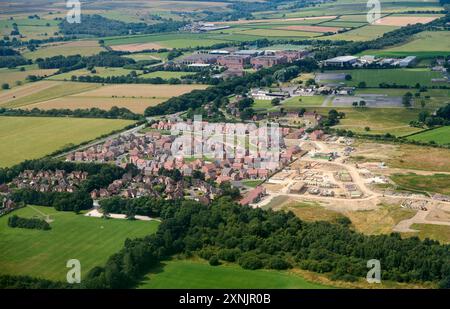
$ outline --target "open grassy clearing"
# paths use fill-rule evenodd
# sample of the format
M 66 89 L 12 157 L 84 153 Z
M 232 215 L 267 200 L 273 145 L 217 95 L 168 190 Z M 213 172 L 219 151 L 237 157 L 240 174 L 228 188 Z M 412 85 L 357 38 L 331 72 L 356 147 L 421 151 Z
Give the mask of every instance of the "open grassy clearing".
M 434 148 L 430 147 L 407 144 L 378 143 L 366 141 L 356 141 L 355 146 L 357 148 L 356 152 L 351 155 L 352 159 L 357 162 L 365 162 L 369 161 L 382 162 L 386 162 L 389 167 L 405 169 L 420 170 L 442 172 L 450 172 L 450 150 L 442 148 Z
M 411 218 L 416 214 L 416 210 L 400 208 L 400 205 L 381 204 L 376 210 L 356 211 L 344 211 L 344 215 L 350 219 L 354 228 L 358 231 L 365 234 L 370 235 L 388 234 L 392 232 L 394 227 L 401 221 Z
M 104 50 L 98 43 L 98 41 L 91 40 L 93 41 L 78 41 L 64 42 L 52 43 L 44 45 L 36 50 L 31 52 L 26 52 L 23 54 L 26 58 L 33 59 L 50 57 L 60 55 L 66 56 L 79 54 L 83 56 L 88 56 L 99 53 Z
M 450 126 L 444 126 L 446 127 L 442 127 L 427 131 L 417 134 L 411 136 L 407 139 L 418 141 L 426 142 L 430 142 L 432 141 L 438 144 L 450 144 Z
M 394 56 L 395 57 L 400 56 L 415 55 L 419 57 L 425 57 L 444 56 L 450 54 L 450 31 L 426 31 L 414 35 L 411 40 L 406 43 L 396 46 L 380 50 L 368 50 L 362 53 L 364 54 L 369 55 L 390 56 Z
M 161 266 L 153 270 L 143 281 L 138 288 L 151 289 L 159 289 L 164 288 L 168 289 L 185 288 L 206 288 L 210 289 L 229 288 L 237 288 L 242 289 L 246 288 L 259 289 L 277 288 L 294 289 L 308 288 L 312 289 L 325 288 L 329 287 L 320 284 L 308 282 L 300 276 L 289 271 L 259 270 L 246 270 L 236 265 L 229 265 L 211 266 L 203 261 L 181 260 L 175 260 L 171 261 L 163 262 Z
M 121 129 L 126 126 L 133 123 L 133 121 L 125 120 L 97 119 L 67 118 L 39 117 L 0 117 L 0 167 L 11 166 L 27 159 L 35 159 L 49 154 L 70 144 L 78 144 L 84 141 L 90 140 L 115 130 Z
M 102 266 L 110 256 L 122 248 L 126 239 L 141 237 L 155 232 L 159 223 L 155 221 L 134 221 L 114 219 L 105 219 L 86 217 L 81 214 L 77 215 L 71 212 L 59 212 L 50 207 L 34 206 L 28 206 L 0 218 L 0 248 L 0 274 L 27 275 L 54 280 L 65 281 L 67 271 L 66 264 L 69 259 L 78 259 L 81 264 L 81 276 L 85 276 L 89 270 L 96 266 Z M 47 231 L 16 228 L 7 227 L 7 218 L 13 214 L 30 218 L 35 217 L 46 219 L 47 214 L 52 221 L 50 225 L 52 229 Z
M 421 129 L 408 126 L 411 120 L 417 120 L 417 117 L 420 110 L 416 109 L 394 108 L 344 108 L 334 107 L 339 112 L 344 112 L 346 115 L 344 119 L 341 119 L 339 124 L 333 127 L 336 128 L 345 129 L 360 133 L 373 134 L 382 134 L 389 133 L 398 136 L 408 135 L 421 130 Z M 326 115 L 331 108 L 318 107 L 313 109 L 320 113 Z M 371 131 L 365 131 L 365 127 L 369 127 Z
M 283 102 L 283 106 L 289 109 L 306 107 L 309 106 L 321 106 L 325 100 L 325 96 L 317 95 L 313 95 L 315 96 L 299 96 L 290 98 Z
M 100 87 L 100 84 L 89 83 L 67 82 L 53 82 L 55 83 L 51 86 L 25 96 L 6 101 L 5 103 L 0 102 L 1 107 L 13 108 L 17 108 L 26 106 L 31 104 L 50 100 L 65 96 L 71 95 Z M 20 87 L 16 89 L 20 94 Z
M 444 244 L 446 244 L 450 243 L 450 226 L 439 225 L 429 224 L 413 224 L 411 227 L 412 229 L 419 230 L 417 234 L 418 237 L 422 239 L 428 238 L 437 240 Z M 409 235 L 404 235 L 407 236 Z
M 438 193 L 448 195 L 450 195 L 450 175 L 446 174 L 436 174 L 428 176 L 423 175 L 419 175 L 412 173 L 407 174 L 395 174 L 390 177 L 399 187 L 399 189 L 411 190 L 424 191 L 431 193 Z
M 340 217 L 342 217 L 342 215 L 336 211 L 330 210 L 326 208 L 315 202 L 292 202 L 276 207 L 272 209 L 287 211 L 291 211 L 298 217 L 302 220 L 307 221 L 334 221 Z

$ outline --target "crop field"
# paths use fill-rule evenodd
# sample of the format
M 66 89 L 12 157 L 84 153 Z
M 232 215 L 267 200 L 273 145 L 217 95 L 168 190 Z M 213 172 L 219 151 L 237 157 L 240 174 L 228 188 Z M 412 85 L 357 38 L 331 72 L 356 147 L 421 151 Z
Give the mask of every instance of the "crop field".
M 251 35 L 251 36 L 272 37 L 312 37 L 320 35 L 321 33 L 310 32 L 304 31 L 284 30 L 272 29 L 249 29 L 247 30 L 243 30 L 239 32 L 236 32 L 236 34 Z
M 67 82 L 61 81 L 41 81 L 36 83 L 31 83 L 11 90 L 0 92 L 0 107 L 17 108 L 61 109 L 62 108 L 74 109 L 81 108 L 90 108 L 95 107 L 108 110 L 113 106 L 124 107 L 141 114 L 147 107 L 156 105 L 174 96 L 178 96 L 196 89 L 203 89 L 207 87 L 206 85 L 166 85 L 132 84 L 104 85 L 93 83 Z
M 145 289 L 159 289 L 164 288 L 168 289 L 199 288 L 211 288 L 215 289 L 224 288 L 238 288 L 242 289 L 246 288 L 261 289 L 277 288 L 294 289 L 315 289 L 328 287 L 323 285 L 309 282 L 300 276 L 288 271 L 260 270 L 246 270 L 236 265 L 231 265 L 211 266 L 205 262 L 201 261 L 181 260 L 165 262 L 152 273 L 148 274 L 138 287 Z
M 155 221 L 134 221 L 115 219 L 108 220 L 83 216 L 82 214 L 77 215 L 72 212 L 59 212 L 50 207 L 36 206 L 28 206 L 0 218 L 0 232 L 2 236 L 0 240 L 0 274 L 27 275 L 54 280 L 65 281 L 67 271 L 66 264 L 69 259 L 78 259 L 81 264 L 81 276 L 85 276 L 89 270 L 96 266 L 102 266 L 111 255 L 119 251 L 123 247 L 125 239 L 141 237 L 155 232 L 159 223 Z M 7 218 L 13 214 L 30 218 L 35 217 L 53 220 L 50 224 L 51 230 L 46 231 L 7 227 Z
M 394 108 L 334 108 L 339 112 L 343 111 L 346 115 L 335 128 L 345 129 L 360 133 L 373 134 L 382 134 L 389 133 L 397 136 L 401 136 L 411 134 L 420 131 L 421 129 L 408 126 L 411 120 L 417 120 L 417 117 L 420 110 L 416 109 Z M 313 109 L 323 114 L 327 114 L 330 108 L 315 108 Z M 365 131 L 365 127 L 369 127 L 371 131 Z
M 89 91 L 78 94 L 77 96 L 90 97 L 132 97 L 137 98 L 141 97 L 146 98 L 169 98 L 174 96 L 178 96 L 196 89 L 205 89 L 207 85 L 163 85 L 141 84 L 120 84 L 116 85 L 108 85 Z
M 165 79 L 176 78 L 180 78 L 191 74 L 195 74 L 195 72 L 182 72 L 160 71 L 156 71 L 154 72 L 149 73 L 145 74 L 139 76 L 142 78 L 154 78 L 159 77 Z
M 50 57 L 60 55 L 66 56 L 79 54 L 83 56 L 89 56 L 98 53 L 104 49 L 99 45 L 97 41 L 73 41 L 71 42 L 57 43 L 53 43 L 44 45 L 36 50 L 31 52 L 27 52 L 23 54 L 26 58 L 33 59 Z
M 18 93 L 20 97 L 13 98 L 13 99 L 9 101 L 7 97 L 4 103 L 0 96 L 0 107 L 16 108 L 23 107 L 35 103 L 43 102 L 65 96 L 71 95 L 96 88 L 101 86 L 99 84 L 89 83 L 65 82 L 49 81 L 42 84 L 42 89 L 37 88 L 38 91 L 31 93 L 27 95 L 21 96 L 21 88 L 13 89 Z
M 426 142 L 430 142 L 432 141 L 438 144 L 450 144 L 450 126 L 445 126 L 439 128 L 419 133 L 419 134 L 412 135 L 408 137 L 408 139 L 417 141 Z
M 21 72 L 19 68 L 10 69 L 6 68 L 0 68 L 0 77 L 1 83 L 8 83 L 11 88 L 17 86 L 17 82 L 26 83 L 26 76 L 33 75 L 43 77 L 49 76 L 55 73 L 58 69 L 39 69 L 33 65 L 23 66 L 26 70 Z
M 337 0 L 337 1 L 325 3 L 320 3 L 312 7 L 308 7 L 295 10 L 290 9 L 271 11 L 257 12 L 253 14 L 256 18 L 276 18 L 285 17 L 287 18 L 313 16 L 334 15 L 337 13 L 343 15 L 354 14 L 365 14 L 356 16 L 365 16 L 368 10 L 367 5 L 367 1 L 359 0 Z M 430 11 L 440 11 L 442 8 L 436 0 L 427 1 L 415 0 L 404 0 L 392 2 L 381 1 L 381 13 L 392 13 L 405 12 L 413 10 L 421 11 L 425 12 Z
M 34 159 L 42 157 L 62 148 L 70 144 L 78 144 L 84 141 L 88 141 L 115 130 L 121 129 L 134 122 L 127 120 L 95 119 L 39 117 L 0 117 L 0 167 L 11 166 L 27 159 Z
M 129 55 L 126 55 L 127 58 L 131 58 L 135 60 L 135 61 L 144 60 L 148 60 L 157 59 L 161 60 L 166 61 L 167 59 L 168 52 L 163 52 L 161 53 L 137 53 Z
M 172 34 L 141 35 L 129 37 L 130 36 L 118 37 L 112 37 L 104 39 L 106 45 L 110 46 L 132 44 L 154 43 L 159 45 L 165 48 L 182 48 L 202 46 L 210 46 L 215 44 L 227 42 L 219 39 L 211 39 L 206 35 L 198 34 L 182 33 L 184 34 L 176 33 Z
M 419 57 L 428 57 L 450 55 L 450 31 L 434 31 L 432 32 L 426 31 L 414 35 L 410 41 L 404 44 L 380 50 L 369 50 L 364 52 L 363 54 L 395 57 L 400 56 L 415 55 Z
M 378 87 L 382 83 L 402 85 L 415 86 L 417 83 L 428 86 L 444 84 L 445 83 L 434 83 L 430 80 L 434 78 L 442 78 L 442 73 L 433 71 L 427 68 L 404 68 L 400 69 L 359 69 L 345 72 L 341 71 L 336 73 L 343 73 L 351 75 L 352 79 L 353 80 L 345 82 L 350 86 L 357 86 L 359 82 L 364 81 L 368 87 Z
M 436 174 L 427 176 L 411 173 L 409 174 L 395 174 L 390 177 L 399 187 L 399 189 L 423 191 L 431 193 L 437 193 L 449 195 L 450 193 L 450 174 Z
M 376 24 L 379 25 L 394 26 L 398 26 L 402 27 L 411 24 L 411 25 L 419 23 L 425 24 L 431 22 L 439 17 L 438 15 L 434 16 L 413 16 L 415 15 L 407 16 L 397 16 L 393 15 L 391 16 L 387 16 L 380 19 L 376 21 Z

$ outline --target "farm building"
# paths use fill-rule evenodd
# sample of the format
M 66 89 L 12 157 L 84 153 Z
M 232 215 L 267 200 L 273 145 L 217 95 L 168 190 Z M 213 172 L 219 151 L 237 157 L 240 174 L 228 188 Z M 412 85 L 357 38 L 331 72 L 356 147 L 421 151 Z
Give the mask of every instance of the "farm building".
M 414 56 L 409 56 L 399 61 L 399 66 L 402 67 L 408 67 L 413 66 L 416 62 L 416 57 Z
M 355 63 L 357 62 L 358 58 L 359 57 L 351 56 L 339 56 L 341 57 L 337 57 L 325 60 L 324 63 L 325 66 L 344 67 L 350 67 Z

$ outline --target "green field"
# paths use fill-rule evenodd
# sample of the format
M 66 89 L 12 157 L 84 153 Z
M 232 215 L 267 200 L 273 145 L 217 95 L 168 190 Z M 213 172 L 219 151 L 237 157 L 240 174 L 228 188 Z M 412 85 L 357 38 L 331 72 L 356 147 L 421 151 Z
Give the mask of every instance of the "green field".
M 59 212 L 50 207 L 36 206 L 28 206 L 0 218 L 0 266 L 0 274 L 26 275 L 55 280 L 65 280 L 67 271 L 66 262 L 70 259 L 78 259 L 81 264 L 81 272 L 82 278 L 93 266 L 102 266 L 111 255 L 118 251 L 123 247 L 125 239 L 130 238 L 142 237 L 155 232 L 158 225 L 158 221 L 133 221 L 117 219 L 106 219 L 87 217 L 81 214 L 77 215 L 72 212 Z M 49 214 L 51 230 L 46 231 L 7 227 L 7 218 L 13 214 L 23 217 L 39 217 L 45 219 Z
M 361 41 L 366 41 L 375 39 L 382 36 L 384 33 L 392 31 L 399 28 L 392 26 L 384 26 L 378 25 L 376 26 L 370 25 L 355 29 L 346 32 L 328 36 L 321 37 L 320 39 L 333 40 Z
M 434 72 L 427 68 L 398 68 L 396 69 L 357 69 L 345 72 L 341 71 L 336 71 L 336 73 L 345 73 L 352 76 L 352 80 L 346 82 L 347 85 L 352 86 L 357 86 L 359 82 L 366 82 L 367 87 L 378 87 L 382 83 L 394 84 L 401 85 L 414 86 L 418 83 L 425 86 L 442 85 L 447 83 L 432 83 L 430 79 L 437 78 L 442 78 L 442 72 Z
M 346 129 L 357 133 L 374 134 L 383 134 L 388 133 L 400 136 L 411 134 L 420 131 L 421 129 L 408 126 L 411 120 L 416 120 L 420 109 L 388 108 L 342 108 L 336 107 L 335 109 L 339 112 L 343 111 L 346 115 L 335 128 Z M 313 109 L 322 114 L 326 115 L 331 108 L 318 107 Z M 366 132 L 364 127 L 369 127 L 370 131 Z M 308 110 L 314 110 L 306 108 Z
M 150 273 L 140 285 L 139 288 L 150 289 L 182 289 L 187 288 L 192 289 L 209 288 L 207 289 L 232 288 L 264 289 L 273 288 L 296 289 L 308 289 L 329 288 L 319 284 L 309 282 L 297 275 L 284 271 L 262 270 L 246 270 L 236 265 L 231 265 L 211 266 L 205 262 L 195 261 L 177 260 L 179 261 L 172 261 L 164 262 L 162 266 Z
M 23 53 L 26 58 L 33 59 L 50 57 L 60 55 L 66 56 L 79 54 L 83 56 L 88 56 L 99 53 L 104 50 L 98 43 L 97 41 L 69 41 L 71 42 L 58 43 L 46 44 L 34 51 L 27 52 Z
M 426 31 L 414 35 L 407 43 L 381 50 L 369 50 L 362 53 L 368 55 L 374 55 L 390 57 L 398 57 L 411 55 L 415 55 L 422 58 L 450 55 L 450 31 L 434 31 L 432 32 Z
M 300 108 L 310 106 L 321 106 L 325 99 L 325 96 L 317 95 L 313 95 L 315 96 L 307 96 L 293 97 L 283 102 L 283 106 L 289 109 L 296 108 Z
M 26 159 L 35 159 L 49 154 L 69 144 L 76 144 L 93 139 L 109 132 L 120 129 L 134 122 L 127 120 L 95 119 L 67 118 L 39 117 L 0 117 L 0 167 L 10 166 L 21 162 Z
M 399 189 L 411 190 L 416 191 L 423 191 L 433 193 L 447 194 L 450 195 L 450 174 L 436 174 L 428 176 L 411 173 L 409 174 L 395 174 L 390 177 L 399 187 Z
M 417 134 L 409 136 L 408 139 L 418 141 L 425 142 L 429 142 L 433 141 L 438 144 L 450 144 L 450 126 L 445 126 L 443 127 L 442 127 L 427 131 Z

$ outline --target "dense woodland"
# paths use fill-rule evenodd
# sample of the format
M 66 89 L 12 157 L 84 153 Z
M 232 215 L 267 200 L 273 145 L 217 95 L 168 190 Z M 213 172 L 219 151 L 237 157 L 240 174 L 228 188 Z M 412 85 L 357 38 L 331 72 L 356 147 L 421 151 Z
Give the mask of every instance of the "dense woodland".
M 49 223 L 44 220 L 36 218 L 23 218 L 16 215 L 13 215 L 8 218 L 8 226 L 10 227 L 17 228 L 15 227 L 22 228 L 33 229 L 46 230 L 50 230 L 51 228 L 49 224 Z
M 98 37 L 143 34 L 147 34 L 168 32 L 177 31 L 180 27 L 184 26 L 187 22 L 176 21 L 165 19 L 158 23 L 149 25 L 145 23 L 128 23 L 121 21 L 111 19 L 98 15 L 81 15 L 82 23 L 68 23 L 65 19 L 58 25 L 62 34 L 69 35 L 90 35 Z

